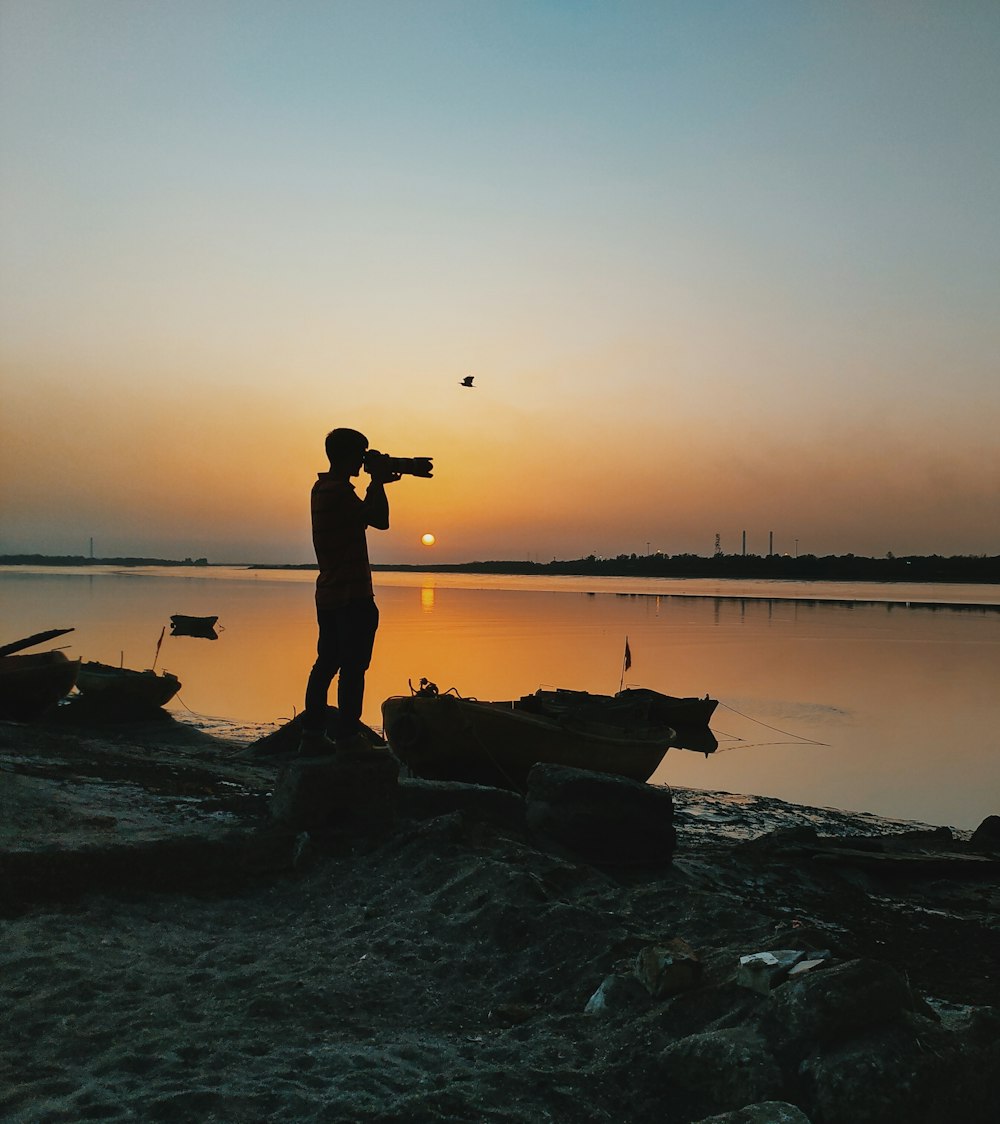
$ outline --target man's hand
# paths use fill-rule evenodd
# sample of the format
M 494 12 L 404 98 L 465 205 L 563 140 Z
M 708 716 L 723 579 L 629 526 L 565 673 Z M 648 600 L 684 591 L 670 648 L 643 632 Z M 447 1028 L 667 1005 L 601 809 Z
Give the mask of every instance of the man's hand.
M 373 454 L 369 452 L 365 459 L 365 469 L 373 483 L 384 485 L 401 480 L 401 474 L 392 471 L 389 466 L 391 458 L 384 454 Z
M 388 471 L 383 471 L 380 466 L 373 466 L 374 471 L 371 469 L 367 470 L 373 484 L 383 485 L 399 481 L 401 478 L 401 474 Z

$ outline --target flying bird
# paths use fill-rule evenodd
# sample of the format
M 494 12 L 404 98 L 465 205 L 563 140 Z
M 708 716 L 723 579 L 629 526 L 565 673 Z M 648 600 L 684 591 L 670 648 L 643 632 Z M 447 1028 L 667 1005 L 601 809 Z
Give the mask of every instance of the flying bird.
M 474 376 L 469 375 L 463 378 L 460 385 L 464 387 L 473 388 L 473 382 Z

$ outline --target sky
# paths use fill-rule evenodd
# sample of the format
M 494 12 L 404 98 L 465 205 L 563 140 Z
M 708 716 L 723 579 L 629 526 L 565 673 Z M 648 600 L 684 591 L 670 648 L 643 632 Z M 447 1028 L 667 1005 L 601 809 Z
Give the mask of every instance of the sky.
M 692 552 L 751 551 L 829 554 L 1000 554 L 1000 4 L 990 0 L 157 0 L 0 0 L 0 552 L 147 556 L 290 563 L 311 561 L 307 498 L 331 427 L 357 427 L 384 453 L 435 458 L 435 476 L 391 485 L 392 528 L 369 534 L 372 561 L 418 563 Z

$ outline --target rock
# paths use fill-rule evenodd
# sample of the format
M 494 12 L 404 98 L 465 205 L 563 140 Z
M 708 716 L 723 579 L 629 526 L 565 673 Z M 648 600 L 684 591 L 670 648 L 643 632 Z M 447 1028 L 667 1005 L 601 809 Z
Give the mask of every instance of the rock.
M 789 970 L 788 977 L 789 980 L 795 979 L 807 973 L 826 966 L 829 962 L 829 957 L 821 957 L 802 960 L 797 963 Z
M 695 1124 L 811 1124 L 810 1120 L 800 1108 L 787 1102 L 779 1101 L 767 1101 L 745 1106 L 736 1110 L 704 1118 Z
M 773 950 L 740 956 L 736 979 L 738 985 L 765 995 L 786 979 L 792 967 L 805 959 L 808 954 L 803 950 Z
M 880 1026 L 871 1032 L 829 1048 L 812 1052 L 801 1060 L 797 1072 L 801 1083 L 798 1089 L 817 1121 L 849 1121 L 853 1124 L 884 1124 L 904 1121 L 908 1124 L 939 1124 L 943 1121 L 960 1121 L 964 1124 L 985 1124 L 996 1120 L 996 1107 L 1000 1100 L 1000 1054 L 994 1041 L 987 1049 L 975 1049 L 967 1038 L 950 1033 L 912 1014 L 896 1024 Z
M 264 762 L 286 763 L 295 759 L 301 738 L 303 714 L 299 713 L 287 722 L 241 749 L 235 756 L 242 759 L 257 760 Z M 339 721 L 339 712 L 336 706 L 327 706 L 325 733 L 331 738 L 336 738 Z M 385 747 L 383 739 L 364 723 L 359 723 L 360 732 L 369 745 Z
M 538 763 L 529 772 L 526 811 L 528 827 L 593 862 L 641 866 L 670 864 L 676 844 L 672 795 L 669 788 L 649 785 L 626 778 L 548 763 Z
M 648 946 L 638 953 L 635 965 L 635 976 L 652 997 L 658 999 L 692 989 L 701 982 L 702 965 L 696 953 L 687 942 L 679 938 L 675 938 L 662 945 Z
M 459 810 L 469 815 L 472 820 L 524 829 L 524 798 L 511 790 L 447 781 L 435 781 L 418 778 L 401 778 L 399 782 L 399 816 L 416 820 L 433 818 Z
M 902 976 L 889 964 L 873 959 L 858 959 L 835 965 L 790 980 L 771 994 L 771 1010 L 768 1023 L 777 1039 L 785 1043 L 794 1043 L 797 1052 L 804 1053 L 807 1043 L 829 1043 L 841 1040 L 902 1018 L 904 1013 L 925 1009 L 926 1005 L 914 997 Z
M 650 1006 L 650 998 L 647 992 L 633 975 L 608 975 L 587 1002 L 584 1010 L 587 1015 L 607 1015 L 619 1012 L 642 1011 Z
M 754 1028 L 738 1027 L 698 1033 L 681 1039 L 664 1050 L 660 1056 L 661 1073 L 671 1089 L 671 1108 L 681 1112 L 674 1119 L 695 1119 L 708 1114 L 737 1110 L 748 1104 L 782 1098 L 783 1080 L 781 1072 L 765 1041 Z
M 373 749 L 341 752 L 326 760 L 296 760 L 283 768 L 278 777 L 271 803 L 271 816 L 277 824 L 298 832 L 305 831 L 314 837 L 324 833 L 379 834 L 390 829 L 395 822 L 398 792 L 398 762 L 390 753 Z
M 970 841 L 970 846 L 976 849 L 991 850 L 1000 850 L 1000 816 L 992 815 L 985 818 L 972 834 Z

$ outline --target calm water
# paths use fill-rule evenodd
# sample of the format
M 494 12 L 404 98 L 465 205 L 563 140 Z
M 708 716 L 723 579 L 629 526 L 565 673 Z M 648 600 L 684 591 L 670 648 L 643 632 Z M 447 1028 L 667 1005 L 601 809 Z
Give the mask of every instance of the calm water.
M 711 757 L 675 749 L 667 754 L 653 780 L 778 798 L 968 828 L 1000 810 L 1000 619 L 1000 587 L 884 586 L 693 582 L 604 578 L 527 579 L 452 575 L 384 574 L 375 576 L 382 621 L 367 692 L 365 720 L 378 727 L 380 700 L 424 676 L 465 696 L 508 699 L 547 685 L 610 693 L 619 688 L 626 635 L 633 661 L 624 683 L 680 694 L 710 694 L 722 701 L 712 723 L 721 748 Z M 47 628 L 75 627 L 65 639 L 69 655 L 140 668 L 152 666 L 161 630 L 173 613 L 220 616 L 220 639 L 164 638 L 156 666 L 176 672 L 185 686 L 171 708 L 181 715 L 217 716 L 251 722 L 278 722 L 301 708 L 302 690 L 313 655 L 312 573 L 229 569 L 38 571 L 0 567 L 0 643 Z M 940 607 L 947 600 L 972 607 Z

